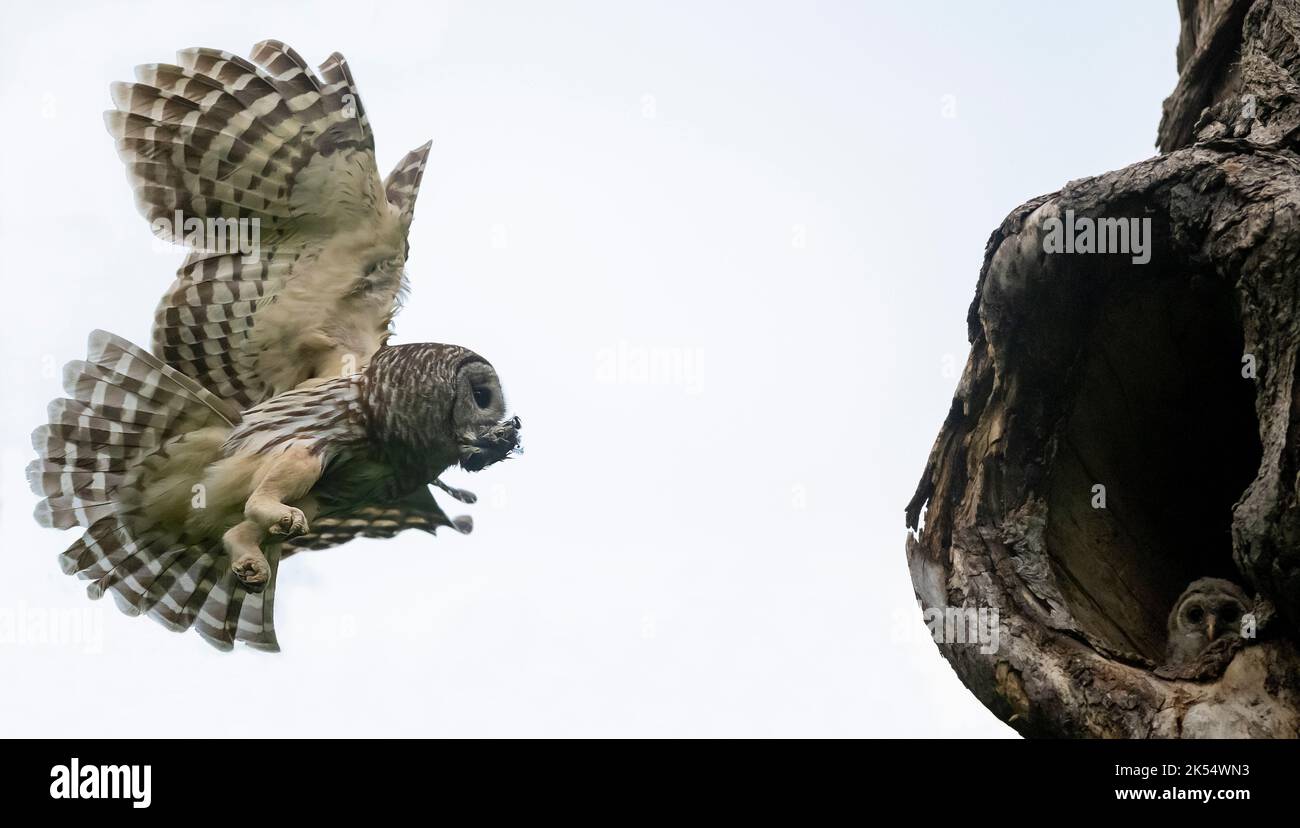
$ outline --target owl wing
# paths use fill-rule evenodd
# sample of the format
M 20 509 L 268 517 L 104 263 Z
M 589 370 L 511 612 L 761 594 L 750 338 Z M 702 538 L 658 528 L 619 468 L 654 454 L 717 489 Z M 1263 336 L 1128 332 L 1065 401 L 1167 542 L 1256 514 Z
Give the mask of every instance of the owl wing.
M 361 370 L 385 339 L 405 286 L 406 239 L 430 144 L 408 153 L 384 182 L 378 176 L 372 132 L 346 60 L 336 52 L 321 65 L 319 78 L 292 48 L 270 39 L 254 46 L 250 61 L 220 50 L 193 48 L 178 52 L 176 65 L 154 64 L 137 67 L 137 82 L 112 85 L 114 107 L 105 120 L 127 169 L 139 209 L 158 236 L 192 248 L 157 310 L 152 339 L 154 354 L 223 398 L 245 408 L 312 378 Z
M 353 508 L 343 513 L 319 516 L 311 524 L 311 531 L 284 542 L 282 548 L 283 557 L 305 550 L 322 550 L 343 544 L 357 537 L 376 538 L 390 538 L 407 529 L 418 529 L 434 534 L 439 527 L 449 527 L 463 534 L 472 531 L 472 520 L 466 516 L 450 519 L 437 503 L 429 489 L 423 486 L 405 497 L 384 503 L 372 503 Z

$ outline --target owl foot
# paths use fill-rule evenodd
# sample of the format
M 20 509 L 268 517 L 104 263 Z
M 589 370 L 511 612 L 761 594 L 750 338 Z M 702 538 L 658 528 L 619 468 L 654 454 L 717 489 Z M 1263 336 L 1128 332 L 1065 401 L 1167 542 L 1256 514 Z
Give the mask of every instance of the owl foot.
M 232 570 L 245 589 L 252 593 L 259 593 L 264 590 L 270 580 L 270 570 L 269 563 L 260 551 L 255 554 L 248 554 L 232 562 Z
M 304 513 L 299 509 L 292 507 L 285 507 L 285 513 L 274 523 L 267 527 L 268 534 L 285 539 L 307 533 L 309 527 Z
M 306 533 L 309 528 L 305 514 L 299 509 L 276 502 L 251 500 L 246 504 L 245 517 L 261 527 L 276 540 L 286 540 Z
M 260 548 L 260 541 L 263 531 L 261 527 L 248 519 L 229 529 L 223 537 L 223 544 L 232 561 L 231 569 L 244 587 L 250 592 L 257 593 L 264 590 L 270 579 L 270 565 Z

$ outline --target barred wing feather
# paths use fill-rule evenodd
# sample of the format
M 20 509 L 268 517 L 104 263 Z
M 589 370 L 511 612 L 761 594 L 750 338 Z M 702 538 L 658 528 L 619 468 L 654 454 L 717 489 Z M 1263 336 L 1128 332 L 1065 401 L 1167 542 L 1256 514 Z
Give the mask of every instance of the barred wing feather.
M 114 108 L 105 119 L 126 167 L 139 209 L 157 234 L 193 248 L 157 308 L 152 350 L 167 363 L 243 409 L 310 379 L 361 370 L 387 337 L 405 287 L 404 266 L 413 207 L 429 151 L 429 143 L 406 155 L 386 180 L 379 179 L 370 124 L 345 58 L 335 52 L 314 72 L 293 49 L 269 39 L 254 46 L 250 60 L 216 49 L 194 48 L 179 51 L 176 64 L 151 64 L 137 68 L 137 82 L 112 85 Z

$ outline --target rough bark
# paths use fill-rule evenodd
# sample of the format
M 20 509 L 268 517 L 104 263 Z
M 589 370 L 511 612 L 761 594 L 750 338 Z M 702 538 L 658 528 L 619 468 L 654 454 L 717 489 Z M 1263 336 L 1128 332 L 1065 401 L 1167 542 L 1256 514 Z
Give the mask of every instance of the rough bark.
M 1178 87 L 1166 102 L 1158 142 L 1165 154 L 1114 172 L 1072 183 L 1014 209 L 990 239 L 968 320 L 970 357 L 916 493 L 907 508 L 907 555 L 917 596 L 925 609 L 996 608 L 1001 640 L 996 650 L 950 641 L 938 644 L 960 677 L 984 704 L 1026 736 L 1188 737 L 1207 736 L 1300 737 L 1300 489 L 1300 105 L 1300 0 L 1182 0 Z M 1191 666 L 1161 668 L 1167 614 L 1184 586 L 1202 576 L 1227 577 L 1257 593 L 1258 637 L 1222 640 Z M 1046 221 L 1075 217 L 1151 219 L 1150 262 L 1136 265 L 1131 254 L 1046 253 Z M 1097 508 L 1097 484 L 1105 486 L 1106 508 Z

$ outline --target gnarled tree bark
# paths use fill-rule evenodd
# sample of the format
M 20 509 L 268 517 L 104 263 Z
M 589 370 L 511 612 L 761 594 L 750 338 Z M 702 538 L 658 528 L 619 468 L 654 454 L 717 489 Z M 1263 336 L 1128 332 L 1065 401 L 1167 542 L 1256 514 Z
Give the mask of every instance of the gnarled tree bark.
M 1300 491 L 1300 0 L 1180 0 L 1179 83 L 1165 104 L 1157 142 L 1163 154 L 1116 172 L 1077 181 L 1015 209 L 990 238 L 968 321 L 971 355 L 908 512 L 907 556 L 917 597 L 926 610 L 996 608 L 1000 634 L 997 649 L 945 639 L 938 647 L 979 700 L 1026 736 L 1300 737 Z M 1220 639 L 1193 665 L 1162 667 L 1166 617 L 1184 586 L 1205 575 L 1230 578 L 1256 594 L 1256 637 Z M 1132 253 L 1048 253 L 1056 219 L 1149 219 L 1148 262 Z

